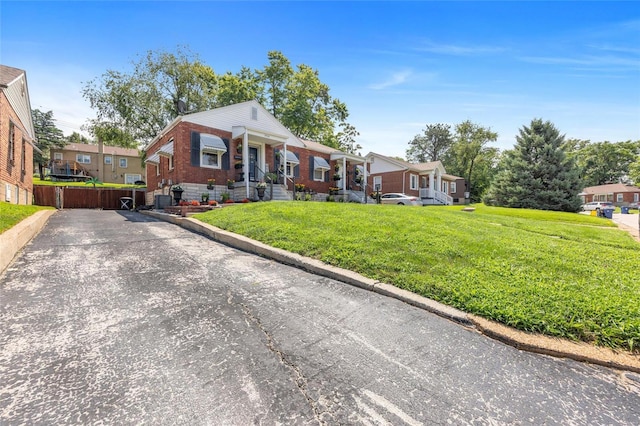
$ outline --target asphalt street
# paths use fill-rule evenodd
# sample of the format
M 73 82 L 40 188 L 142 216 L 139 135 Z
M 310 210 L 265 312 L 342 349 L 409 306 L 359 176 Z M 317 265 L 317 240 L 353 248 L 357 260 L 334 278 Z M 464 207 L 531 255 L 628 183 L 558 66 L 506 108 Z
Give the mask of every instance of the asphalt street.
M 224 246 L 174 225 L 132 212 L 87 210 L 59 211 L 0 277 L 0 424 L 152 424 L 156 425 L 337 424 L 393 425 L 490 424 L 637 425 L 640 418 L 640 375 L 519 351 L 464 327 L 394 299 L 311 274 Z

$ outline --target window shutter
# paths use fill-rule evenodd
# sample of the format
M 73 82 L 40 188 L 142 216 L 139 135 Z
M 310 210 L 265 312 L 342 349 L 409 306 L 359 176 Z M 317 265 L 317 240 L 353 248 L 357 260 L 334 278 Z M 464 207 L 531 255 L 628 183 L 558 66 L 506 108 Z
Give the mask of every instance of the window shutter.
M 324 174 L 325 175 L 325 179 L 324 181 L 326 182 L 330 182 L 330 175 L 332 171 L 331 168 L 330 170 L 326 170 Z
M 313 181 L 314 179 L 314 164 L 315 166 L 314 160 L 314 156 L 309 156 L 309 171 L 310 181 Z
M 191 131 L 191 146 L 190 157 L 191 165 L 198 167 L 200 166 L 200 132 Z M 175 153 L 175 146 L 174 151 Z
M 278 172 L 280 165 L 280 153 L 279 149 L 274 149 L 274 172 Z
M 295 178 L 301 177 L 300 176 L 300 168 L 299 164 L 295 166 L 293 172 Z
M 229 139 L 223 138 L 223 141 L 227 150 L 226 151 L 222 156 L 221 161 L 221 165 L 223 170 L 229 170 L 230 168 L 230 146 Z

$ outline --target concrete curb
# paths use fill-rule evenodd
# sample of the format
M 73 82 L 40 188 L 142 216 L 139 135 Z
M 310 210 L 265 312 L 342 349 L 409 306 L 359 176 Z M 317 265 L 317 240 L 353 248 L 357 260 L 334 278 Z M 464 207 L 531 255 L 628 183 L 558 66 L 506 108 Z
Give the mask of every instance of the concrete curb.
M 326 264 L 320 261 L 272 247 L 258 241 L 220 229 L 192 218 L 175 216 L 169 214 L 151 211 L 141 211 L 140 213 L 172 223 L 226 245 L 289 265 L 296 267 L 317 275 L 326 277 L 397 299 L 465 326 L 474 328 L 480 333 L 521 350 L 576 360 L 618 369 L 640 373 L 640 357 L 629 353 L 616 352 L 607 348 L 600 348 L 584 343 L 577 343 L 562 339 L 526 333 L 480 317 L 466 313 L 438 302 L 385 283 L 364 277 L 354 272 Z
M 0 273 L 2 273 L 11 262 L 16 255 L 31 239 L 37 235 L 44 226 L 48 220 L 57 210 L 41 210 L 26 218 L 0 235 Z

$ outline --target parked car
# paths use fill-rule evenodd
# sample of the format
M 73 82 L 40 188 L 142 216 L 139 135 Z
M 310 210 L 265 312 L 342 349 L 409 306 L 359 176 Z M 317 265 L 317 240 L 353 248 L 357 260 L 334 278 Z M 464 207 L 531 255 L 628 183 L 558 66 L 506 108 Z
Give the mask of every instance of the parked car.
M 606 208 L 609 208 L 614 209 L 615 207 L 612 202 L 590 202 L 588 203 L 587 203 L 582 206 L 582 210 L 585 211 L 602 210 Z
M 381 195 L 380 200 L 381 198 L 381 204 L 411 205 L 420 206 L 423 204 L 417 197 L 409 196 L 405 194 L 401 193 L 386 193 Z

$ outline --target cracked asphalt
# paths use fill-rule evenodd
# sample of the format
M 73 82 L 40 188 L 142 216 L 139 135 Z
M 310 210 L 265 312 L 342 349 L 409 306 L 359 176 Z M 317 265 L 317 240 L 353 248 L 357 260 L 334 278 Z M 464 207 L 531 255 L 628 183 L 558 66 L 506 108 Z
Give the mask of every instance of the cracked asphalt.
M 464 327 L 394 299 L 311 274 L 224 246 L 171 224 L 132 212 L 85 210 L 60 210 L 0 277 L 0 424 L 158 424 L 162 425 L 331 424 L 576 424 L 614 424 L 637 425 L 640 417 L 640 375 L 519 351 Z

